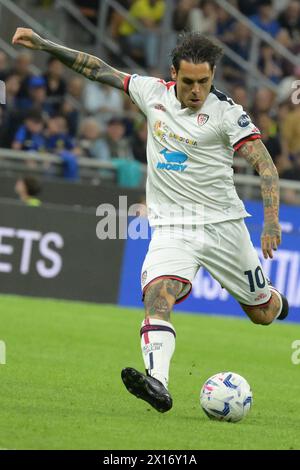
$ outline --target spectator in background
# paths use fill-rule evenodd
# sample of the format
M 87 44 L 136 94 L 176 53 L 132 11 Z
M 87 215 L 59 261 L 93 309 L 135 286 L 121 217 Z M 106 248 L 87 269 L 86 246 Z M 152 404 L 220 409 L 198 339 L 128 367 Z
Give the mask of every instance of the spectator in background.
M 300 53 L 300 40 L 298 43 L 294 43 L 286 29 L 281 29 L 279 33 L 276 38 L 277 41 L 283 46 L 291 52 L 292 54 L 297 55 Z M 279 56 L 281 57 L 281 65 L 282 69 L 283 77 L 288 76 L 293 74 L 294 69 L 294 65 L 288 60 L 283 56 Z
M 28 95 L 28 99 L 23 100 L 22 108 L 26 111 L 32 109 L 34 109 L 45 115 L 45 117 L 49 116 L 53 114 L 53 106 L 49 103 L 47 99 L 46 82 L 44 78 L 39 76 L 32 76 L 29 80 L 28 84 L 28 88 L 29 92 Z
M 285 120 L 286 117 L 289 113 L 291 109 L 292 104 L 290 100 L 286 100 L 286 101 L 279 102 L 276 107 L 276 116 L 279 128 L 282 137 L 282 125 Z
M 282 66 L 282 62 L 281 58 L 272 47 L 267 44 L 262 44 L 260 51 L 260 56 L 259 60 L 258 67 L 264 75 L 274 83 L 277 84 L 280 82 L 283 76 Z
M 295 67 L 293 73 L 289 76 L 285 76 L 279 84 L 277 98 L 278 102 L 283 102 L 290 98 L 291 96 L 295 91 L 294 84 L 296 81 L 300 81 L 300 66 L 296 66 L 298 67 Z
M 101 0 L 72 0 L 79 9 L 84 17 L 90 21 L 94 26 L 97 26 L 98 17 L 99 5 Z
M 36 207 L 41 206 L 41 201 L 37 197 L 41 191 L 41 186 L 39 181 L 35 177 L 31 176 L 26 176 L 18 179 L 15 185 L 15 191 L 19 197 L 22 202 L 29 206 Z
M 279 32 L 280 26 L 278 22 L 275 18 L 275 13 L 272 4 L 272 0 L 260 0 L 258 7 L 258 13 L 249 17 L 255 25 L 275 38 Z
M 67 122 L 65 117 L 61 115 L 57 115 L 52 117 L 48 119 L 47 126 L 45 133 L 46 139 L 46 151 L 53 153 L 58 153 L 63 150 L 72 150 L 74 147 L 74 142 L 70 135 L 69 135 Z
M 192 15 L 190 19 L 190 27 L 191 31 L 198 31 L 204 34 L 215 34 L 217 27 L 217 10 L 214 2 L 210 0 L 203 0 L 197 3 L 196 7 L 192 11 Z
M 109 13 L 109 28 L 110 34 L 114 39 L 118 40 L 119 33 L 119 29 L 124 20 L 124 17 L 117 10 L 111 9 Z M 134 0 L 119 0 L 118 3 L 128 11 L 130 7 Z
M 109 156 L 109 152 L 103 152 L 103 144 L 101 130 L 99 123 L 95 119 L 91 118 L 87 118 L 82 121 L 80 128 L 79 139 L 79 146 L 81 149 L 81 153 L 83 156 L 95 159 L 102 161 L 110 161 Z
M 232 88 L 231 95 L 231 96 L 234 102 L 241 105 L 245 109 L 249 109 L 249 94 L 247 90 L 244 86 L 235 86 Z
M 8 70 L 8 66 L 7 55 L 2 51 L 0 51 L 0 80 L 4 81 L 6 78 L 9 72 Z
M 64 69 L 62 64 L 59 60 L 54 57 L 50 57 L 48 60 L 46 73 L 44 74 L 44 78 L 46 87 L 47 101 L 52 106 L 53 112 L 58 112 L 60 108 L 63 99 L 66 93 L 66 82 L 63 76 Z
M 17 130 L 23 122 L 23 116 L 19 114 L 17 110 L 18 102 L 18 98 L 17 98 L 20 88 L 20 79 L 18 75 L 12 73 L 7 76 L 5 81 L 6 85 L 6 104 L 2 107 L 2 116 L 1 133 L 0 146 L 6 148 L 10 148 Z
M 68 125 L 69 130 L 69 134 L 74 138 L 77 134 L 80 120 L 81 116 L 84 112 L 84 80 L 80 77 L 74 76 L 68 81 L 67 86 L 67 93 L 64 98 L 61 104 L 60 113 L 66 118 Z
M 300 153 L 300 108 L 299 104 L 293 106 L 292 110 L 288 112 L 282 124 L 282 133 L 283 137 L 287 143 L 289 152 L 292 156 Z
M 81 112 L 80 104 L 78 104 L 72 100 L 67 96 L 68 97 L 65 97 L 60 107 L 59 114 L 61 114 L 66 119 L 68 128 L 69 129 L 69 133 L 72 138 L 75 138 L 78 132 L 79 124 L 81 117 Z
M 12 144 L 12 148 L 16 150 L 35 151 L 43 151 L 45 148 L 45 139 L 43 133 L 44 124 L 42 116 L 38 111 L 34 111 L 29 112 L 25 120 L 24 124 L 19 128 L 15 136 Z
M 81 151 L 80 154 L 86 157 L 92 158 L 101 162 L 112 162 L 112 157 L 107 140 L 102 138 L 101 129 L 98 122 L 92 118 L 85 118 L 81 124 L 79 139 L 79 146 Z M 115 176 L 114 171 L 107 169 L 102 169 L 98 171 L 102 178 L 106 179 L 114 180 Z
M 278 131 L 278 126 L 275 120 L 274 120 L 266 113 L 262 113 L 257 116 L 256 122 L 261 132 L 263 142 L 269 152 L 278 171 L 279 175 L 280 175 L 291 166 L 289 160 L 288 155 L 285 154 L 281 142 L 280 135 Z
M 260 0 L 246 0 L 248 1 L 242 0 L 238 0 L 238 8 L 245 16 L 249 17 L 258 13 L 258 7 L 261 2 Z
M 99 123 L 101 127 L 106 127 L 108 121 L 115 115 L 119 115 L 123 113 L 123 97 L 119 90 L 108 85 L 104 84 L 90 82 L 86 84 L 84 91 L 84 96 L 83 100 L 84 108 L 88 115 L 93 116 Z
M 92 27 L 97 27 L 98 23 L 98 17 L 99 5 L 101 0 L 73 0 L 73 1 L 82 14 L 88 22 L 90 22 Z M 96 35 L 92 34 L 85 28 L 81 28 L 77 34 L 80 34 L 81 41 L 82 43 L 93 44 L 95 41 Z M 71 18 L 71 21 L 73 21 L 74 25 L 71 30 L 74 30 L 74 26 L 77 30 L 79 23 Z
M 16 74 L 11 73 L 7 76 L 5 81 L 6 87 L 6 101 L 5 108 L 6 112 L 7 112 L 11 110 L 12 111 L 17 107 L 18 103 L 17 97 L 20 89 L 21 84 L 20 77 Z
M 68 81 L 67 88 L 67 97 L 68 97 L 75 100 L 82 105 L 83 103 L 84 93 L 84 85 L 85 87 L 84 79 L 81 77 L 74 76 Z
M 126 131 L 126 128 L 122 119 L 116 117 L 111 119 L 108 123 L 106 132 L 101 141 L 101 148 L 99 151 L 99 156 L 101 153 L 101 159 L 108 161 L 114 158 L 120 159 L 131 160 L 133 159 L 132 149 L 129 140 L 125 135 Z
M 71 151 L 64 149 L 58 152 L 58 156 L 61 158 L 62 164 L 62 175 L 64 179 L 70 180 L 74 181 L 79 179 L 80 173 L 80 169 L 78 161 L 79 152 L 80 148 L 76 148 Z M 51 174 L 51 167 L 49 167 L 47 172 Z
M 173 29 L 178 32 L 185 30 L 196 31 L 206 34 L 211 34 L 215 33 L 216 27 L 216 8 L 213 1 L 205 0 L 180 0 L 174 10 L 173 15 Z
M 173 30 L 177 33 L 185 30 L 190 28 L 190 18 L 192 10 L 198 2 L 197 0 L 179 0 L 174 8 L 173 12 L 172 25 Z M 177 34 L 176 37 L 177 39 Z
M 286 29 L 289 34 L 291 39 L 296 42 L 300 42 L 300 4 L 299 0 L 291 0 L 286 9 L 279 15 L 278 20 L 280 27 Z
M 137 124 L 136 123 L 135 131 L 132 138 L 132 149 L 134 158 L 141 163 L 146 164 L 147 164 L 146 148 L 147 144 L 147 122 L 144 118 L 140 120 L 139 120 Z
M 128 21 L 124 20 L 121 24 L 119 30 L 119 35 L 122 47 L 136 59 L 140 61 L 145 59 L 145 64 L 148 68 L 152 69 L 156 67 L 159 53 L 159 27 L 165 11 L 165 4 L 164 0 L 136 0 L 129 9 L 129 13 L 132 18 L 140 22 L 145 29 L 145 31 L 137 31 Z
M 281 174 L 281 178 L 284 179 L 292 180 L 296 181 L 300 181 L 300 152 L 294 154 L 293 159 L 293 164 L 291 168 L 286 170 Z M 281 191 L 281 197 L 282 201 L 288 204 L 296 205 L 300 206 L 300 198 L 299 191 L 295 191 L 294 189 L 289 189 L 285 188 L 285 189 Z
M 251 33 L 249 29 L 242 24 L 238 22 L 233 25 L 232 30 L 232 37 L 228 44 L 231 50 L 237 54 L 243 59 L 247 62 L 250 56 L 251 37 Z M 222 62 L 223 66 L 223 75 L 224 79 L 231 83 L 237 84 L 245 87 L 247 76 L 244 69 L 239 66 L 228 57 L 224 57 Z
M 13 64 L 12 71 L 15 74 L 19 76 L 21 83 L 20 89 L 18 94 L 19 104 L 22 105 L 22 100 L 28 100 L 29 94 L 29 89 L 28 85 L 32 74 L 30 70 L 30 66 L 32 65 L 32 56 L 30 52 L 26 51 L 18 54 L 18 55 Z
M 276 96 L 273 91 L 267 88 L 262 88 L 258 89 L 255 95 L 254 100 L 252 104 L 252 114 L 254 118 L 261 113 L 266 113 L 270 115 L 274 104 Z
M 218 5 L 216 10 L 217 14 L 216 34 L 218 38 L 226 43 L 232 43 L 234 40 L 234 35 L 233 31 L 236 24 L 236 20 L 225 10 L 219 6 Z
M 286 9 L 290 1 L 291 0 L 272 0 L 272 5 L 277 15 L 278 16 L 282 11 Z

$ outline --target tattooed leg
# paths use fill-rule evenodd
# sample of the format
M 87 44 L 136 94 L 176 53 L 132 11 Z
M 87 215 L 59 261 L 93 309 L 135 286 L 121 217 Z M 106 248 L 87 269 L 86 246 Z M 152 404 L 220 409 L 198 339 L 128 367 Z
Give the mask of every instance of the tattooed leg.
M 177 297 L 182 290 L 185 285 L 181 282 L 176 280 L 170 279 L 162 279 L 164 280 L 159 280 L 148 287 L 145 294 L 144 301 L 146 317 L 154 318 L 163 320 L 168 321 L 170 320 L 170 314 Z
M 280 305 L 280 301 L 277 295 L 272 291 L 272 296 L 270 300 L 266 306 L 262 307 L 250 307 L 246 305 L 241 304 L 241 306 L 252 322 L 256 324 L 267 325 L 272 323 L 276 317 L 279 311 Z
M 171 279 L 165 278 L 163 279 L 158 279 L 146 289 L 144 298 L 145 310 L 145 319 L 142 323 L 141 334 L 141 347 L 145 368 L 148 375 L 162 383 L 165 388 L 164 392 L 160 397 L 160 402 L 165 395 L 168 388 L 170 362 L 175 350 L 176 334 L 174 327 L 170 322 L 170 314 L 173 306 L 179 294 L 184 286 L 184 283 Z

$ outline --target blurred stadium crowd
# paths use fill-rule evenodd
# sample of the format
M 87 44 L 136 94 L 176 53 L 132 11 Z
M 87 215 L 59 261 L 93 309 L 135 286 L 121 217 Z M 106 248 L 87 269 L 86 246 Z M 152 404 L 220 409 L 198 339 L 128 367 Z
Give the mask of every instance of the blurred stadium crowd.
M 6 54 L 0 50 L 0 79 L 6 82 L 6 106 L 0 109 L 0 147 L 22 150 L 45 151 L 61 155 L 65 158 L 76 159 L 79 155 L 103 161 L 117 159 L 121 161 L 146 163 L 146 148 L 147 126 L 144 118 L 125 94 L 107 86 L 91 82 L 75 74 L 70 75 L 62 64 L 50 56 L 42 76 L 34 76 L 30 70 L 34 57 L 29 51 L 21 50 L 15 60 L 10 60 Z M 248 89 L 247 74 L 226 56 L 221 62 L 221 79 L 233 100 L 243 105 L 261 131 L 263 140 L 283 178 L 300 180 L 300 106 L 292 103 L 291 96 L 293 91 L 292 84 L 300 78 L 300 66 L 294 66 L 267 44 L 260 46 L 258 65 L 259 70 L 277 86 L 277 93 L 266 87 L 258 87 L 253 95 Z M 128 10 L 131 17 L 141 22 L 144 28 L 142 32 L 137 30 L 116 10 L 111 10 L 109 17 L 108 33 L 147 73 L 168 80 L 157 67 L 157 58 L 160 46 L 158 40 L 166 12 L 165 0 L 119 0 L 120 4 Z M 185 30 L 192 30 L 216 36 L 244 60 L 250 61 L 252 32 L 213 1 L 207 0 L 177 0 L 173 13 L 170 45 L 174 46 L 179 33 Z M 267 32 L 276 40 L 296 55 L 300 55 L 300 0 L 235 0 L 230 2 L 235 6 L 257 26 Z M 101 0 L 73 0 L 84 16 L 97 26 Z M 54 2 L 50 0 L 35 0 L 35 4 L 49 9 Z M 66 177 L 77 178 L 77 172 L 72 172 L 72 164 Z M 109 176 L 109 172 L 104 171 L 103 176 Z

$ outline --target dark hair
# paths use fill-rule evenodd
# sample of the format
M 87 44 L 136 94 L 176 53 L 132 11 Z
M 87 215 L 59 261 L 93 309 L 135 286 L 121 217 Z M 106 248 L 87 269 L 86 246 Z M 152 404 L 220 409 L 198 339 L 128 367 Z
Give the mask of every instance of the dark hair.
M 200 63 L 209 62 L 212 71 L 216 63 L 223 53 L 223 49 L 217 45 L 210 39 L 197 32 L 191 32 L 187 33 L 183 33 L 179 38 L 179 43 L 172 52 L 172 63 L 177 73 L 180 67 L 180 61 L 183 60 L 196 64 Z
M 23 177 L 22 179 L 26 187 L 29 196 L 35 196 L 40 193 L 41 189 L 41 186 L 39 180 L 33 176 L 25 176 L 27 177 Z
M 41 112 L 37 110 L 33 109 L 26 114 L 24 120 L 28 120 L 27 119 L 35 122 L 36 123 L 43 123 L 43 117 Z

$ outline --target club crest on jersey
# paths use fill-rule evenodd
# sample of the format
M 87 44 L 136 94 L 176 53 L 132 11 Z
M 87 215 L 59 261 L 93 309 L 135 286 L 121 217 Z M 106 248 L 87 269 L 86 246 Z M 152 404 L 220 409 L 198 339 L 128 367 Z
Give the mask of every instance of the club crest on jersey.
M 182 164 L 187 160 L 188 156 L 185 154 L 181 152 L 175 151 L 170 151 L 166 149 L 163 149 L 159 154 L 163 155 L 167 163 L 163 162 L 158 162 L 156 168 L 161 170 L 176 171 L 183 172 L 187 167 L 187 165 Z
M 197 118 L 197 121 L 199 126 L 203 126 L 208 120 L 209 119 L 209 115 L 202 113 L 200 113 Z
M 154 108 L 161 111 L 165 112 L 167 111 L 166 109 L 162 104 L 158 103 L 156 104 L 155 104 Z

